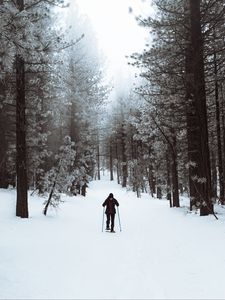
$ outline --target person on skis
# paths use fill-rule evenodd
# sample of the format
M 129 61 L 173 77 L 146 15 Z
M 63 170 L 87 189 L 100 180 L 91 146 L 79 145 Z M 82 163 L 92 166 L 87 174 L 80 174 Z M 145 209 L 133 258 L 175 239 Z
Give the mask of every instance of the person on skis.
M 119 204 L 118 201 L 115 199 L 112 193 L 109 194 L 109 195 L 102 205 L 103 207 L 107 206 L 106 207 L 105 213 L 107 218 L 106 221 L 106 230 L 110 230 L 111 232 L 115 232 L 114 229 L 114 223 L 116 211 L 115 206 L 117 206 L 118 208 Z M 111 224 L 111 229 L 110 226 L 110 222 Z

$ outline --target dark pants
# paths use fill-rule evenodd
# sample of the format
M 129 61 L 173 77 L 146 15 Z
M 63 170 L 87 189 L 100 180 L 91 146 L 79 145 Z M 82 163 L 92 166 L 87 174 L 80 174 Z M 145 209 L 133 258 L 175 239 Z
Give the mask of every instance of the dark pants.
M 106 223 L 107 230 L 109 228 L 110 222 L 111 220 L 111 231 L 115 230 L 114 229 L 114 225 L 115 215 L 114 213 L 112 214 L 106 214 L 107 218 Z

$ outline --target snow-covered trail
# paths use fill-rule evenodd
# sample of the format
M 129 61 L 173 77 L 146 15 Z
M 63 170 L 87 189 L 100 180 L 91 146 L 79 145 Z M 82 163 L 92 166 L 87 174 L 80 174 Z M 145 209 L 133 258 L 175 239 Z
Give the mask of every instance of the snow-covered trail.
M 6 190 L 5 197 L 9 201 L 1 207 L 4 214 L 0 212 L 0 234 L 1 238 L 0 255 L 0 299 L 179 299 L 225 299 L 225 287 L 224 283 L 225 273 L 225 227 L 220 221 L 216 221 L 212 216 L 202 218 L 189 214 L 185 215 L 182 209 L 169 209 L 167 201 L 152 199 L 146 194 L 139 200 L 134 193 L 126 191 L 114 182 L 105 179 L 91 183 L 86 197 L 65 197 L 66 202 L 62 204 L 57 214 L 52 213 L 45 217 L 41 215 L 42 204 L 38 197 L 30 197 L 30 220 L 21 220 L 13 217 L 14 195 Z M 119 208 L 122 228 L 122 232 L 119 231 L 118 221 L 116 217 L 116 234 L 101 232 L 103 209 L 101 205 L 111 191 L 120 204 Z

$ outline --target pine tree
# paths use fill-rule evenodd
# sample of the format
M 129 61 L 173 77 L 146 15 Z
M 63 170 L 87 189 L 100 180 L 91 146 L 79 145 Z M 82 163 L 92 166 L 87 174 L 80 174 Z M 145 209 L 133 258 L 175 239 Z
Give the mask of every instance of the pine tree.
M 45 206 L 43 211 L 44 215 L 47 215 L 48 208 L 51 206 L 57 208 L 61 201 L 61 193 L 67 193 L 72 185 L 74 179 L 75 173 L 72 167 L 76 156 L 76 153 L 74 149 L 74 144 L 69 136 L 65 136 L 63 145 L 60 147 L 59 152 L 55 157 L 55 164 L 49 172 L 45 176 L 45 181 L 44 183 L 45 189 L 43 190 L 49 194 L 48 199 L 45 203 Z
M 17 197 L 16 212 L 16 216 L 23 218 L 28 218 L 28 203 L 27 188 L 28 190 L 27 176 L 26 145 L 26 120 L 25 111 L 26 107 L 25 98 L 25 64 L 23 56 L 19 53 L 17 53 L 15 58 L 16 72 L 16 154 L 17 152 L 16 159 L 17 181 Z M 24 9 L 24 0 L 17 0 L 16 2 L 19 12 L 22 12 Z

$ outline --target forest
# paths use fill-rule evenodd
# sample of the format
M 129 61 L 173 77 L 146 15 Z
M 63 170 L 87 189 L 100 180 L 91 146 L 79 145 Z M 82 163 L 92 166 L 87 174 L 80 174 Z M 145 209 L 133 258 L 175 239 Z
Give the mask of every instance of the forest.
M 180 195 L 188 194 L 190 211 L 197 210 L 202 217 L 211 214 L 217 218 L 214 209 L 214 204 L 225 205 L 225 186 L 224 182 L 225 164 L 225 0 L 152 0 L 150 5 L 154 6 L 154 14 L 147 16 L 135 16 L 138 25 L 144 27 L 150 34 L 142 53 L 130 53 L 127 62 L 136 72 L 136 83 L 126 96 L 118 94 L 112 105 L 108 101 L 113 85 L 106 75 L 103 55 L 95 49 L 97 41 L 88 20 L 75 10 L 71 11 L 69 2 L 61 0 L 0 0 L 0 189 L 7 189 L 11 187 L 16 188 L 16 217 L 29 218 L 28 190 L 47 197 L 42 211 L 46 215 L 49 206 L 57 207 L 60 203 L 62 193 L 74 196 L 80 194 L 85 196 L 87 187 L 92 180 L 100 180 L 100 170 L 109 170 L 111 180 L 117 181 L 121 186 L 134 192 L 139 198 L 143 192 L 157 198 L 166 197 L 170 207 L 180 207 Z

